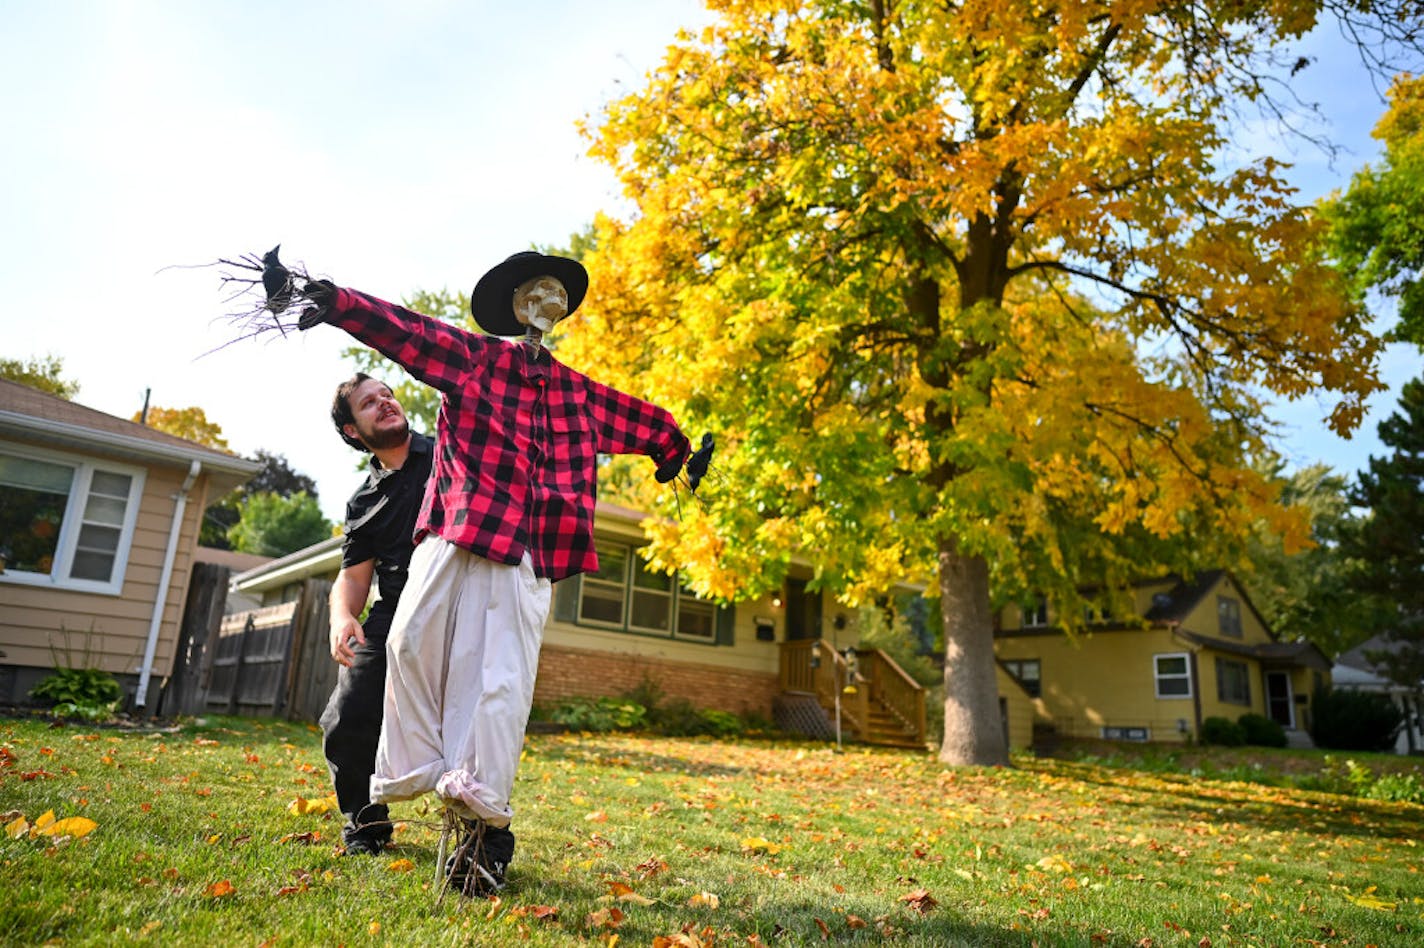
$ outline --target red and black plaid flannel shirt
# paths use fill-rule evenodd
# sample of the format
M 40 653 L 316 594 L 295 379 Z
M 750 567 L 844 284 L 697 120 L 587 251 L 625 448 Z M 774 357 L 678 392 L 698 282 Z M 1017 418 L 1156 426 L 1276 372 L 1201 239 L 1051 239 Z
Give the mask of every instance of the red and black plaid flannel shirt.
M 553 359 L 546 349 L 536 354 L 523 343 L 472 333 L 350 289 L 337 289 L 326 319 L 401 365 L 417 379 L 442 392 L 434 467 L 416 524 L 415 541 L 430 532 L 492 561 L 515 565 L 528 550 L 536 575 L 555 580 L 598 568 L 592 533 L 597 453 L 642 453 L 660 465 L 672 459 L 685 462 L 691 447 L 668 411 L 592 380 Z

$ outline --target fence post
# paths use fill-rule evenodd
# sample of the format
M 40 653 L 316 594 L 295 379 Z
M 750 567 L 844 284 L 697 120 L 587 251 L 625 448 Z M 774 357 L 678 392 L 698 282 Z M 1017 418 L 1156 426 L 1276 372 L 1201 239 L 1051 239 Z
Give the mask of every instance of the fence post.
M 241 635 L 237 653 L 228 705 L 225 714 L 235 714 L 238 706 L 244 674 L 249 643 L 256 633 L 254 614 L 249 613 Z
M 337 666 L 329 655 L 329 612 L 327 604 L 332 582 L 313 578 L 305 581 L 294 625 L 285 689 L 285 717 L 290 720 L 317 721 L 324 707 L 328 696 L 335 684 Z
M 177 643 L 174 671 L 160 695 L 156 713 L 189 714 L 202 712 L 207 684 L 204 674 L 210 660 L 210 646 L 220 625 L 226 604 L 228 582 L 231 572 L 228 567 L 209 563 L 196 563 L 192 571 Z

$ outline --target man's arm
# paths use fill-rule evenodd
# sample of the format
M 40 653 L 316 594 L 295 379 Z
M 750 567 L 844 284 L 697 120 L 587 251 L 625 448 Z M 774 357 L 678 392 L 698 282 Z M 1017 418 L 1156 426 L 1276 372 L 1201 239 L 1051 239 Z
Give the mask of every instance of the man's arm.
M 364 645 L 366 640 L 358 618 L 368 601 L 376 560 L 370 559 L 342 568 L 333 584 L 329 597 L 330 613 L 330 642 L 332 658 L 340 664 L 350 667 L 354 659 L 352 641 Z

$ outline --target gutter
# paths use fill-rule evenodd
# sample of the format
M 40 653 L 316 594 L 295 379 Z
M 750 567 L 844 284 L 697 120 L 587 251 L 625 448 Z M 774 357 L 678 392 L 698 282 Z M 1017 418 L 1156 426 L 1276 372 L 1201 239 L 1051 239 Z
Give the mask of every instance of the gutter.
M 194 457 L 190 463 L 188 474 L 175 497 L 175 506 L 164 557 L 163 564 L 140 671 L 140 676 L 134 699 L 135 708 L 140 712 L 145 709 L 152 668 L 177 549 L 177 542 L 190 491 L 202 468 L 202 463 Z

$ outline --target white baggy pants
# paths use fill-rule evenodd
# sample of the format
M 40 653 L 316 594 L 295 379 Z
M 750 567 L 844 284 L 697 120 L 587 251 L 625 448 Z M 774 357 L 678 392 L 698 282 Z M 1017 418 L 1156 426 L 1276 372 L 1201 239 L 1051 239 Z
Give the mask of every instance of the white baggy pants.
M 425 536 L 414 552 L 387 644 L 388 668 L 382 726 L 371 785 L 372 802 L 407 800 L 433 790 L 461 815 L 502 827 L 511 821 L 510 799 L 532 700 L 540 646 L 550 604 L 551 582 L 535 575 L 527 552 L 517 567 L 492 562 L 434 536 Z

